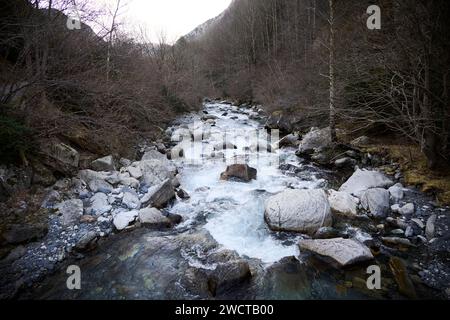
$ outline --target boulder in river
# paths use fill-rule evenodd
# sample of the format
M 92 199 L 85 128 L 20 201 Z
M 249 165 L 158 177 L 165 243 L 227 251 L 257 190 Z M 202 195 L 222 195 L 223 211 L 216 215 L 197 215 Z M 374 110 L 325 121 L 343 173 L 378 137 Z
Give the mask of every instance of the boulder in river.
M 223 180 L 234 180 L 246 182 L 250 182 L 252 180 L 256 180 L 257 176 L 257 170 L 245 164 L 235 164 L 227 167 L 226 171 L 222 173 L 220 179 Z
M 386 188 L 392 186 L 394 183 L 387 177 L 382 173 L 377 171 L 373 171 L 363 170 L 357 169 L 353 175 L 340 187 L 339 191 L 349 193 L 359 197 L 363 191 L 374 188 Z
M 113 157 L 110 155 L 96 160 L 92 162 L 91 166 L 93 170 L 98 171 L 116 171 Z
M 147 193 L 141 200 L 142 205 L 147 206 L 152 206 L 158 208 L 163 208 L 171 200 L 175 197 L 175 193 L 174 188 L 172 184 L 171 179 L 167 179 L 160 184 L 156 186 L 151 188 Z
M 327 196 L 324 190 L 292 190 L 290 189 L 269 198 L 266 203 L 265 208 L 265 219 L 271 230 L 278 231 L 286 231 L 306 233 L 313 235 L 316 231 L 322 227 L 327 227 L 332 225 L 332 218 L 330 206 Z
M 300 250 L 304 250 L 312 252 L 319 255 L 319 256 L 329 258 L 339 266 L 342 267 L 348 266 L 357 263 L 374 259 L 373 255 L 368 247 L 355 240 L 351 239 L 337 238 L 333 239 L 300 240 L 299 244 Z
M 155 208 L 144 208 L 146 209 L 141 209 L 139 212 L 139 219 L 141 223 L 145 226 L 152 227 L 166 227 L 171 225 L 171 221 L 165 216 L 159 210 Z
M 375 189 L 370 189 L 363 192 L 361 198 L 361 203 L 364 209 L 368 210 L 372 216 L 382 218 L 386 217 L 390 209 L 389 197 L 389 193 L 386 189 L 378 188 L 373 188 Z
M 357 208 L 358 210 L 359 199 L 346 192 L 339 192 L 334 190 L 330 190 L 328 199 L 332 210 L 335 214 L 346 216 L 353 217 L 358 214 Z

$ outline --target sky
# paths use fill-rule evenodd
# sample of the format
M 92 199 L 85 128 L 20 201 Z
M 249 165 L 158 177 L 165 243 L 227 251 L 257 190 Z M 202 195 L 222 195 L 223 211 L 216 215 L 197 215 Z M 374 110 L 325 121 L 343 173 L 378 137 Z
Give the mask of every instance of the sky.
M 232 0 L 123 0 L 126 4 L 121 10 L 120 20 L 124 28 L 131 30 L 137 30 L 141 25 L 146 31 L 147 36 L 151 42 L 157 42 L 161 33 L 164 33 L 168 42 L 173 43 L 180 37 L 188 33 L 204 22 L 218 15 L 226 9 Z M 114 0 L 106 0 L 110 3 L 114 3 Z

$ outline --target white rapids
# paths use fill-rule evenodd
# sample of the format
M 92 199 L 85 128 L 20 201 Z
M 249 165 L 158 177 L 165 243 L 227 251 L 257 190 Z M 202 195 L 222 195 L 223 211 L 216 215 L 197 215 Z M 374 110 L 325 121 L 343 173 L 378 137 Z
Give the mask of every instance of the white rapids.
M 177 200 L 169 211 L 183 216 L 185 222 L 178 228 L 182 228 L 203 221 L 203 226 L 224 248 L 234 250 L 240 255 L 260 259 L 263 263 L 271 264 L 285 257 L 298 255 L 297 239 L 294 235 L 287 241 L 280 239 L 275 232 L 270 231 L 264 222 L 264 203 L 267 198 L 290 187 L 298 189 L 305 188 L 318 188 L 324 181 L 312 176 L 306 181 L 294 176 L 285 175 L 279 168 L 279 163 L 288 163 L 299 166 L 293 147 L 269 152 L 265 150 L 252 152 L 248 151 L 252 142 L 250 138 L 258 129 L 261 135 L 263 128 L 259 122 L 250 119 L 251 115 L 258 114 L 250 109 L 241 110 L 234 106 L 217 103 L 207 103 L 204 110 L 210 115 L 216 117 L 215 124 L 204 140 L 195 142 L 188 148 L 189 143 L 185 143 L 184 157 L 174 161 L 180 169 L 180 185 L 191 197 L 187 200 Z M 235 163 L 246 163 L 257 170 L 257 180 L 247 183 L 220 180 L 220 174 L 226 170 L 226 166 Z M 225 150 L 211 158 L 214 145 L 223 141 L 226 133 L 226 141 L 234 144 L 238 148 Z M 195 115 L 188 127 L 193 128 L 199 126 L 201 116 Z

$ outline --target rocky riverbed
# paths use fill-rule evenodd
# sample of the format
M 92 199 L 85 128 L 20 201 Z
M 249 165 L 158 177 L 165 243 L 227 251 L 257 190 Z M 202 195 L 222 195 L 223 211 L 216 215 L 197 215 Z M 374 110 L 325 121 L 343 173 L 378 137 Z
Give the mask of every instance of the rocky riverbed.
M 41 209 L 48 213 L 48 220 L 40 224 L 11 226 L 4 237 L 14 248 L 0 263 L 2 278 L 0 284 L 2 298 L 67 299 L 337 299 L 377 299 L 450 298 L 450 208 L 440 206 L 427 196 L 402 184 L 402 176 L 394 163 L 360 152 L 357 146 L 363 138 L 349 146 L 332 146 L 326 130 L 313 128 L 307 134 L 292 133 L 284 137 L 264 130 L 265 116 L 258 106 L 234 106 L 226 102 L 207 102 L 200 113 L 186 115 L 167 129 L 165 139 L 142 149 L 142 157 L 136 161 L 106 157 L 93 162 L 90 170 L 82 170 L 73 179 L 63 179 L 47 190 Z M 81 270 L 81 290 L 67 290 L 67 265 L 78 265 Z M 381 290 L 369 290 L 366 284 L 367 268 L 374 265 L 381 269 Z

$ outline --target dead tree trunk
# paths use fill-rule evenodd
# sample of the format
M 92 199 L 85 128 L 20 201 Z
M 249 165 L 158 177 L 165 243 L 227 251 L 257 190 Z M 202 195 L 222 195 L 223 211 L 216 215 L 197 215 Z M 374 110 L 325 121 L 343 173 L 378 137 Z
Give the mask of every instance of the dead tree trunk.
M 336 119 L 335 98 L 336 90 L 335 81 L 336 81 L 335 76 L 335 4 L 334 0 L 329 0 L 329 8 L 330 12 L 329 17 L 330 32 L 329 51 L 330 51 L 329 58 L 329 122 L 331 138 L 332 142 L 337 142 L 336 127 Z

